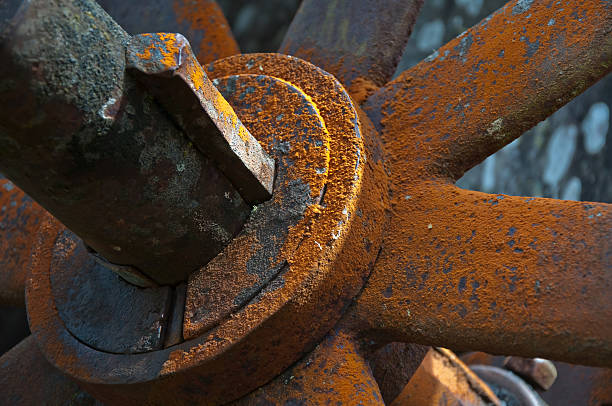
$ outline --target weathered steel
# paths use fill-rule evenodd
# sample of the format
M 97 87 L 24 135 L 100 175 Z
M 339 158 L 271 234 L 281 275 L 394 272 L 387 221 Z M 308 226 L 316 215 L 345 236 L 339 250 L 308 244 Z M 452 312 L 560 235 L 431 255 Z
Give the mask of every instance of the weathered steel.
M 172 288 L 167 286 L 142 288 L 130 284 L 94 259 L 88 252 L 82 241 L 70 231 L 66 230 L 59 234 L 55 242 L 50 267 L 49 274 L 54 304 L 65 327 L 72 335 L 85 344 L 98 350 L 113 353 L 139 353 L 162 348 L 171 304 L 171 294 Z
M 560 2 L 515 0 L 444 46 L 418 65 L 407 71 L 372 95 L 364 105 L 364 109 L 379 129 L 393 164 L 393 170 L 403 184 L 413 181 L 414 176 L 439 176 L 457 180 L 465 172 L 551 114 L 612 70 L 612 5 L 607 0 L 573 0 Z
M 557 371 L 553 363 L 548 360 L 540 358 L 525 358 L 513 356 L 505 358 L 504 367 L 516 374 L 526 381 L 536 389 L 546 391 L 553 385 L 557 377 Z
M 54 365 L 75 379 L 98 399 L 110 404 L 142 403 L 221 404 L 239 398 L 272 379 L 317 345 L 333 326 L 361 287 L 375 260 L 385 220 L 383 209 L 386 199 L 384 173 L 380 156 L 369 151 L 378 151 L 372 125 L 355 110 L 349 96 L 332 76 L 308 63 L 291 57 L 270 54 L 233 57 L 216 63 L 207 70 L 212 80 L 234 75 L 266 75 L 289 82 L 310 97 L 324 121 L 330 142 L 328 180 L 319 204 L 311 204 L 296 229 L 294 252 L 287 260 L 288 267 L 247 303 L 213 328 L 201 335 L 165 349 L 137 354 L 113 354 L 96 350 L 75 339 L 66 329 L 55 304 L 50 273 L 51 262 L 46 255 L 35 254 L 27 292 L 31 328 L 45 354 Z M 62 231 L 57 224 L 49 222 L 42 226 L 37 253 L 49 252 Z M 277 121 L 278 115 L 270 116 L 252 106 L 235 105 L 236 112 L 246 122 L 258 120 L 271 124 Z M 304 147 L 294 150 L 280 140 L 277 148 L 294 158 L 309 159 L 309 143 L 298 138 Z M 313 172 L 297 170 L 301 167 L 295 164 L 289 168 L 295 172 L 285 182 L 304 182 Z M 274 137 L 268 137 L 271 128 L 264 125 L 265 133 L 252 132 L 258 140 L 274 142 Z M 312 150 L 314 161 L 320 159 Z
M 135 71 L 134 74 L 156 98 L 198 149 L 210 158 L 240 193 L 244 200 L 251 204 L 257 204 L 271 198 L 274 178 L 274 162 L 244 126 L 231 107 L 208 78 L 193 54 L 188 42 L 181 34 L 157 33 L 138 35 L 131 38 L 126 52 L 127 68 Z
M 385 404 L 389 404 L 398 397 L 419 367 L 430 350 L 431 347 L 413 344 L 395 342 L 383 346 L 377 349 L 371 354 L 366 356 L 369 365 L 373 375 L 378 385 Z M 370 346 L 377 343 L 369 341 Z
M 612 365 L 612 295 L 612 204 L 563 201 L 551 199 L 514 197 L 467 191 L 446 183 L 424 182 L 404 189 L 401 206 L 395 206 L 393 223 L 383 244 L 383 249 L 355 311 L 366 329 L 371 329 L 375 335 L 392 340 L 444 345 L 460 350 L 477 349 L 492 353 L 542 357 L 590 365 Z
M 301 4 L 280 48 L 279 52 L 303 58 L 333 74 L 344 84 L 356 102 L 360 103 L 391 78 L 396 68 L 422 4 L 424 0 L 394 0 L 390 1 L 372 0 L 305 0 Z
M 251 216 L 242 233 L 220 254 L 199 271 L 191 275 L 188 288 L 184 331 L 185 337 L 196 337 L 209 329 L 256 297 L 264 287 L 279 284 L 304 236 L 304 228 L 312 219 L 324 196 L 330 170 L 330 135 L 316 106 L 308 95 L 285 80 L 268 76 L 242 74 L 215 80 L 226 99 L 241 112 L 247 123 L 257 134 L 278 163 L 275 197 L 271 201 L 259 206 Z M 255 110 L 262 110 L 258 115 Z
M 231 405 L 237 406 L 276 405 L 330 405 L 335 404 L 381 406 L 385 404 L 376 382 L 360 348 L 359 342 L 345 332 L 332 330 L 329 334 L 313 351 L 268 384 Z
M 11 182 L 0 175 L 0 305 L 25 306 L 25 289 L 24 285 L 26 276 L 27 266 L 30 260 L 32 241 L 32 236 L 38 228 L 41 215 L 46 211 Z
M 471 370 L 491 388 L 504 403 L 506 405 L 537 406 L 547 406 L 533 388 L 524 381 L 510 371 L 497 367 L 485 365 L 471 365 Z
M 432 348 L 429 352 L 420 366 L 397 398 L 389 404 L 393 406 L 449 406 L 472 405 L 476 406 L 493 405 L 502 405 L 500 401 L 487 385 L 480 379 L 450 351 L 442 348 Z
M 7 405 L 87 405 L 101 405 L 80 389 L 78 385 L 52 366 L 38 349 L 35 337 L 29 336 L 11 350 L 0 357 L 0 402 Z
M 193 48 L 200 63 L 207 64 L 215 60 L 240 53 L 239 48 L 231 32 L 229 25 L 218 4 L 213 0 L 98 0 L 98 3 L 131 35 L 152 32 L 174 32 L 183 34 L 188 40 Z
M 95 2 L 70 0 L 55 2 L 37 0 L 23 3 L 18 14 L 7 16 L 0 27 L 0 52 L 4 61 L 0 69 L 0 123 L 0 167 L 2 172 L 82 238 L 111 263 L 134 266 L 162 285 L 185 280 L 189 273 L 215 256 L 241 228 L 251 209 L 228 180 L 209 159 L 199 152 L 152 99 L 130 76 L 125 74 L 125 46 L 129 38 Z M 23 2 L 12 0 L 11 5 Z
M 539 393 L 542 399 L 549 405 L 576 405 L 599 406 L 612 404 L 612 369 L 589 367 L 558 362 L 553 362 L 558 375 L 555 382 L 547 391 Z M 461 359 L 468 365 L 488 365 L 502 367 L 506 357 L 502 356 L 495 356 L 480 352 L 472 352 L 462 355 Z

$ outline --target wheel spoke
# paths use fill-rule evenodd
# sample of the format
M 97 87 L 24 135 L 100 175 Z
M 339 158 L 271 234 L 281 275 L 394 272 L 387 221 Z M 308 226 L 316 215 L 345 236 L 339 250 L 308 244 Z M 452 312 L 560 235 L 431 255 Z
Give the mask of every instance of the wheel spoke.
M 239 48 L 233 36 L 229 25 L 216 1 L 212 0 L 133 0 L 129 1 L 119 0 L 98 0 L 99 4 L 131 35 L 143 33 L 160 32 L 181 33 L 188 39 L 201 64 L 206 64 L 220 58 L 240 53 Z
M 338 400 L 342 400 L 343 404 L 384 405 L 378 386 L 366 361 L 360 353 L 358 343 L 349 335 L 343 332 L 332 331 L 314 350 L 295 365 L 266 385 L 238 401 L 233 405 L 280 405 L 299 404 L 318 405 L 335 404 Z
M 397 161 L 401 171 L 409 170 L 407 165 L 417 166 L 419 171 L 456 180 L 465 172 L 545 118 L 596 82 L 612 69 L 612 3 L 603 0 L 535 1 L 514 0 L 441 48 L 425 60 L 370 96 L 364 108 L 376 125 L 381 128 L 387 148 Z
M 7 305 L 24 306 L 25 278 L 35 232 L 39 226 L 40 220 L 45 211 L 35 202 L 11 182 L 0 175 L 0 304 Z
M 305 59 L 335 75 L 349 90 L 359 103 L 370 93 L 387 82 L 394 72 L 410 34 L 423 0 L 393 0 L 389 1 L 373 0 L 343 1 L 313 0 L 304 0 L 301 5 L 290 27 L 279 52 L 296 56 Z
M 29 336 L 0 358 L 0 367 L 3 371 L 0 375 L 0 391 L 4 403 L 14 405 L 44 405 L 83 404 L 99 404 L 85 393 L 72 381 L 48 363 L 40 351 L 33 336 Z
M 412 195 L 394 210 L 394 224 L 384 242 L 383 249 L 368 284 L 357 303 L 355 313 L 365 325 L 359 327 L 391 340 L 448 346 L 458 350 L 472 349 L 495 353 L 542 357 L 592 365 L 610 365 L 612 361 L 612 263 L 612 205 L 604 204 L 493 195 L 463 190 L 449 184 L 427 183 L 411 191 Z

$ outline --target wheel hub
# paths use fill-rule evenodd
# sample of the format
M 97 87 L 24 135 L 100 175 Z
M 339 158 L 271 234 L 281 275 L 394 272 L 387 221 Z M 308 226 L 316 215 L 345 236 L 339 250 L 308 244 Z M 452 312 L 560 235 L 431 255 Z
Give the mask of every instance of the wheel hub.
M 255 207 L 244 229 L 217 257 L 190 276 L 187 286 L 182 335 L 186 340 L 169 346 L 163 338 L 177 335 L 166 330 L 171 314 L 180 314 L 179 290 L 166 287 L 136 289 L 96 263 L 76 236 L 58 226 L 47 228 L 55 255 L 51 262 L 37 261 L 28 290 L 28 306 L 33 331 L 54 363 L 102 400 L 112 401 L 127 396 L 135 401 L 164 402 L 180 393 L 184 402 L 197 401 L 190 390 L 178 390 L 199 381 L 207 383 L 198 386 L 212 404 L 238 397 L 270 380 L 312 348 L 336 322 L 368 276 L 381 242 L 386 194 L 385 183 L 374 183 L 382 174 L 380 156 L 371 155 L 373 141 L 371 124 L 357 111 L 347 93 L 334 77 L 304 61 L 274 53 L 231 57 L 212 64 L 206 71 L 238 114 L 239 118 L 278 164 L 273 199 Z M 116 293 L 129 298 L 130 303 L 115 303 Z M 98 276 L 99 285 L 84 282 L 94 274 Z M 141 389 L 131 391 L 125 387 L 129 383 Z M 100 307 L 109 310 L 98 316 Z M 134 312 L 126 317 L 126 308 Z

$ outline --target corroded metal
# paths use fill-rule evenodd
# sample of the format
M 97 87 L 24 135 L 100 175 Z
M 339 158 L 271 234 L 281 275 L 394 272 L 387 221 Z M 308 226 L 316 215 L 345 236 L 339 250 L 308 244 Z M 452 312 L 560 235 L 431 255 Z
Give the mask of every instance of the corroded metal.
M 554 383 L 558 374 L 554 364 L 548 360 L 540 358 L 525 358 L 513 356 L 511 357 L 507 357 L 504 363 L 504 368 L 508 369 L 522 378 L 535 388 L 539 390 L 548 390 Z
M 251 204 L 257 204 L 271 198 L 274 178 L 274 162 L 245 127 L 230 106 L 211 82 L 196 59 L 185 37 L 179 34 L 156 33 L 138 35 L 131 38 L 126 51 L 127 69 L 133 70 L 135 75 L 156 98 L 186 134 L 198 150 L 207 155 L 238 190 L 245 201 Z
M 38 228 L 40 218 L 45 210 L 11 182 L 0 175 L 0 305 L 8 305 L 25 306 L 25 289 L 24 284 L 26 276 L 27 267 L 30 260 L 33 237 Z
M 375 151 L 371 124 L 361 120 L 349 97 L 334 78 L 306 62 L 289 57 L 271 54 L 234 57 L 216 63 L 207 70 L 211 78 L 217 79 L 234 74 L 247 75 L 251 72 L 284 80 L 308 95 L 316 107 L 329 134 L 330 150 L 324 161 L 328 160 L 327 186 L 316 192 L 320 204 L 312 204 L 300 222 L 293 228 L 297 234 L 289 247 L 294 251 L 286 257 L 287 268 L 251 300 L 212 329 L 176 345 L 160 350 L 137 354 L 115 354 L 96 350 L 76 339 L 66 329 L 55 302 L 51 262 L 45 255 L 35 255 L 27 292 L 31 327 L 44 352 L 57 367 L 75 379 L 98 399 L 111 404 L 130 402 L 153 404 L 206 402 L 213 405 L 237 398 L 272 379 L 317 344 L 333 326 L 361 287 L 375 260 L 385 218 L 380 202 L 385 202 L 384 184 L 374 182 L 385 177 L 380 158 L 365 151 Z M 275 123 L 279 116 L 273 108 L 269 113 L 238 104 L 233 106 L 245 122 Z M 63 232 L 51 219 L 43 228 L 37 252 L 49 252 Z M 304 182 L 317 172 L 288 161 L 290 178 L 281 180 L 287 183 Z M 292 140 L 303 146 L 295 150 L 279 140 L 278 150 L 295 159 L 308 152 L 308 137 L 298 138 Z M 275 143 L 266 125 L 251 130 L 258 141 Z M 129 371 L 128 376 L 117 375 L 117 371 Z M 335 92 L 333 100 L 328 98 L 329 92 Z M 231 273 L 226 282 L 232 283 Z M 266 88 L 258 90 L 265 94 Z
M 498 402 L 494 394 L 447 350 L 433 350 L 413 375 L 375 366 L 390 354 L 423 357 L 418 347 L 405 354 L 391 342 L 400 341 L 546 357 L 605 366 L 612 362 L 611 255 L 612 205 L 490 195 L 458 189 L 452 183 L 457 177 L 609 72 L 612 61 L 610 34 L 612 5 L 596 0 L 557 2 L 515 0 L 450 43 L 426 60 L 384 87 L 399 46 L 382 47 L 381 68 L 373 66 L 374 49 L 360 59 L 348 40 L 360 29 L 346 28 L 346 37 L 328 39 L 336 55 L 327 58 L 323 47 L 309 54 L 350 85 L 351 97 L 331 75 L 297 58 L 273 54 L 238 55 L 213 63 L 205 70 L 245 125 L 278 164 L 274 198 L 251 210 L 247 224 L 210 263 L 200 257 L 188 282 L 157 300 L 144 300 L 155 318 L 139 320 L 130 340 L 153 325 L 160 327 L 159 334 L 139 336 L 150 340 L 150 346 L 118 346 L 129 334 L 101 344 L 85 333 L 106 334 L 72 312 L 82 292 L 91 293 L 76 273 L 97 269 L 84 244 L 48 214 L 39 229 L 27 286 L 28 308 L 32 331 L 45 357 L 98 398 L 110 404 L 222 404 L 239 399 L 243 404 L 286 403 L 303 399 L 314 405 L 335 399 L 348 403 L 417 402 Z M 101 110 L 112 118 L 135 114 L 132 130 L 151 138 L 163 153 L 178 152 L 167 142 L 189 133 L 167 87 L 156 98 L 173 116 L 154 123 L 163 130 L 158 138 L 139 128 L 162 110 L 146 97 L 134 114 L 127 107 L 144 95 L 133 74 L 124 76 L 121 56 L 129 39 L 88 1 L 77 2 L 93 15 L 74 22 L 76 1 L 63 0 L 68 17 L 50 13 L 73 33 L 96 32 L 103 21 L 111 40 L 108 60 L 121 64 L 105 74 L 89 69 L 84 51 L 75 57 L 85 84 L 91 77 L 108 87 L 123 81 L 120 107 Z M 286 45 L 303 53 L 314 41 L 305 37 L 304 20 L 316 19 L 317 1 L 306 1 Z M 11 174 L 27 184 L 49 164 L 48 156 L 35 148 Z M 333 1 L 317 12 L 328 11 L 330 32 L 345 32 L 337 9 L 357 13 L 362 7 Z M 151 250 L 164 271 L 198 256 L 189 250 L 177 260 L 167 251 Z M 63 135 L 46 121 L 51 135 L 45 150 L 59 155 L 82 144 L 57 144 Z M 19 2 L 11 2 L 0 17 L 3 35 L 13 29 L 16 39 L 31 38 L 6 24 Z M 65 76 L 53 77 L 38 68 L 32 84 L 66 86 Z M 386 17 L 381 24 L 366 28 L 365 43 L 377 44 L 382 39 Z M 101 172 L 77 172 L 69 160 L 66 178 L 92 182 Z M 65 198 L 83 190 L 53 184 L 39 195 L 50 192 Z M 16 119 L 3 115 L 0 145 L 8 138 Z M 21 17 L 49 10 L 41 0 L 30 2 Z M 93 92 L 83 103 L 102 107 L 109 94 Z M 42 32 L 42 23 L 32 25 L 50 46 L 62 30 Z M 607 398 L 600 386 L 610 375 L 596 373 L 595 399 Z M 164 233 L 175 233 L 175 223 L 150 216 Z M 63 110 L 51 117 L 61 124 L 82 110 Z M 86 306 L 91 313 L 113 297 L 108 292 Z M 159 176 L 172 176 L 177 155 L 173 153 Z M 117 324 L 125 294 L 109 316 Z M 412 20 L 388 27 L 392 32 L 409 29 Z M 355 105 L 374 91 L 364 105 L 373 122 Z M 2 54 L 21 49 L 5 40 Z M 18 149 L 0 155 L 0 159 L 17 159 Z M 232 211 L 214 201 L 210 205 L 228 215 Z M 110 197 L 124 196 L 122 188 L 109 189 Z M 87 46 L 105 47 L 85 36 Z M 128 221 L 143 208 L 124 213 Z M 133 237 L 136 230 L 125 228 L 122 233 Z M 29 88 L 25 100 L 39 95 Z M 130 183 L 139 174 L 127 171 Z M 34 140 L 41 126 L 28 133 Z M 387 382 L 382 370 L 394 375 Z M 43 55 L 58 55 L 45 48 Z
M 468 405 L 480 406 L 489 405 L 502 405 L 499 399 L 483 381 L 477 376 L 450 351 L 446 349 L 436 348 L 430 350 L 420 366 L 399 395 L 390 405 L 395 406 L 443 406 Z
M 606 204 L 492 195 L 464 190 L 443 182 L 422 182 L 405 187 L 393 214 L 395 220 L 388 233 L 374 271 L 354 311 L 373 334 L 390 340 L 441 344 L 458 349 L 479 349 L 493 353 L 535 356 L 593 365 L 610 365 L 612 359 L 612 297 L 609 293 L 612 288 L 612 205 Z
M 98 2 L 124 30 L 133 35 L 151 32 L 174 32 L 183 34 L 189 41 L 200 63 L 207 64 L 215 60 L 240 53 L 239 48 L 231 32 L 229 25 L 216 1 L 211 0 L 98 0 Z
M 30 335 L 11 350 L 0 357 L 0 390 L 2 403 L 8 405 L 57 405 L 80 404 L 78 405 L 101 405 L 81 390 L 77 384 L 61 373 L 50 364 L 39 350 L 35 338 Z
M 385 404 L 389 404 L 400 395 L 429 352 L 430 347 L 416 344 L 394 342 L 375 349 L 366 357 L 375 379 L 378 385 Z M 376 347 L 376 342 L 369 341 L 368 344 Z
M 388 81 L 394 73 L 419 11 L 424 0 L 394 0 L 390 1 L 372 0 L 344 1 L 304 0 L 301 5 L 287 33 L 279 52 L 301 57 L 335 75 L 347 88 L 352 97 L 359 103 Z
M 534 389 L 516 375 L 509 371 L 501 368 L 487 365 L 471 365 L 471 370 L 479 377 L 491 387 L 491 388 L 505 404 L 514 404 L 528 406 L 547 406 Z
M 567 103 L 612 70 L 612 43 L 611 39 L 612 7 L 606 0 L 575 0 L 559 2 L 514 0 L 442 47 L 416 66 L 406 71 L 371 96 L 363 107 L 381 133 L 394 168 L 403 185 L 413 181 L 415 177 L 437 176 L 457 180 L 468 170 Z
M 0 167 L 3 173 L 87 242 L 94 249 L 112 263 L 133 266 L 161 284 L 183 281 L 189 273 L 215 256 L 241 228 L 251 210 L 228 179 L 216 168 L 213 162 L 198 151 L 144 90 L 125 72 L 125 47 L 130 37 L 94 2 L 70 0 L 51 2 L 39 0 L 24 3 L 19 12 L 1 25 L 2 56 L 0 96 L 2 131 L 0 138 Z
M 385 404 L 376 382 L 360 347 L 360 343 L 344 331 L 332 330 L 312 352 L 277 377 L 267 385 L 231 404 L 236 406 L 277 405 L 290 405 L 294 404 L 313 405 L 327 405 L 340 403 L 348 405 L 364 405 L 381 406 Z

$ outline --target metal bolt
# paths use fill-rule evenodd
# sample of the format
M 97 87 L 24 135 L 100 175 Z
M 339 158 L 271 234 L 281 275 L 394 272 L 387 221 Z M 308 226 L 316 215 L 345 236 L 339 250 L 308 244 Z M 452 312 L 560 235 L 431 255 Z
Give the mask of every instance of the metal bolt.
M 159 284 L 176 284 L 217 255 L 242 228 L 251 211 L 251 204 L 269 198 L 273 176 L 273 163 L 208 80 L 182 37 L 169 34 L 177 48 L 168 49 L 169 43 L 154 42 L 162 36 L 151 36 L 148 46 L 143 35 L 133 40 L 92 0 L 75 1 L 7 0 L 0 15 L 0 85 L 0 171 L 74 232 L 110 263 L 131 266 Z M 150 66 L 136 56 L 139 45 L 152 56 Z M 143 81 L 151 84 L 151 91 L 142 88 Z
M 556 368 L 552 362 L 548 360 L 540 358 L 523 358 L 515 356 L 505 358 L 503 366 L 521 377 L 537 389 L 546 391 L 550 388 L 557 378 L 557 372 Z
M 182 34 L 162 33 L 149 33 L 133 36 L 126 50 L 127 68 L 140 73 L 135 75 L 171 115 L 198 149 L 212 159 L 216 165 L 234 185 L 246 201 L 253 204 L 260 203 L 271 197 L 274 177 L 274 162 L 238 118 L 232 108 L 211 82 L 198 62 L 186 38 Z

